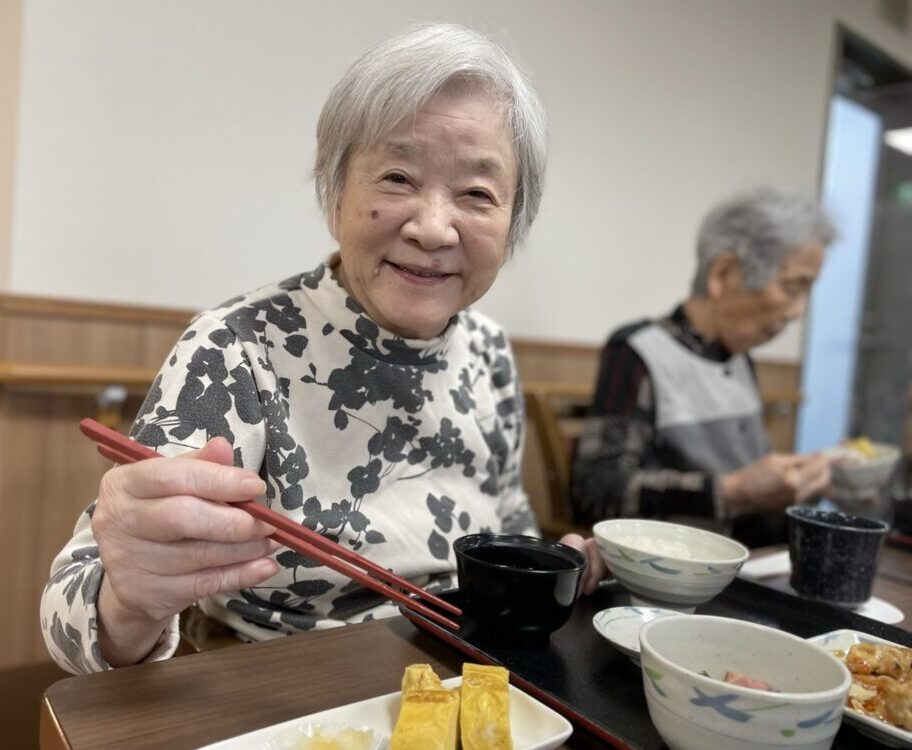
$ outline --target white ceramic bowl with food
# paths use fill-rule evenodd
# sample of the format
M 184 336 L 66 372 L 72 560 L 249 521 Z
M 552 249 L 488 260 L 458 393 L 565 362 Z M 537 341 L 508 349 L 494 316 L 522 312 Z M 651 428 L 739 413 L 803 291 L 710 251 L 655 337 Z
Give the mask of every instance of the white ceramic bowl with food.
M 836 489 L 852 493 L 874 492 L 886 485 L 894 471 L 901 455 L 900 447 L 891 444 L 857 440 L 851 441 L 840 447 L 825 452 L 831 459 L 831 472 L 832 482 Z M 857 444 L 863 446 L 863 450 L 853 447 Z
M 635 596 L 658 605 L 674 608 L 691 607 L 707 602 L 720 593 L 733 579 L 749 556 L 749 550 L 738 542 L 722 535 L 689 526 L 659 521 L 623 518 L 605 520 L 594 525 L 593 533 L 603 560 L 621 584 Z
M 843 717 L 843 704 L 852 680 L 846 667 L 809 642 L 779 630 L 741 620 L 700 615 L 678 615 L 649 622 L 640 630 L 640 654 L 644 686 L 649 714 L 659 734 L 671 750 L 756 750 L 760 749 L 825 750 L 829 749 Z M 723 681 L 728 672 L 767 682 L 772 690 L 753 688 Z

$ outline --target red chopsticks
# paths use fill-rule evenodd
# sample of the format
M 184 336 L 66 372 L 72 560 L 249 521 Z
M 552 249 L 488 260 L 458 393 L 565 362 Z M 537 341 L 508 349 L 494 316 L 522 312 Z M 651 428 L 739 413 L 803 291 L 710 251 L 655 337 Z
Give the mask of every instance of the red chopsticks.
M 462 614 L 460 609 L 387 570 L 381 566 L 270 509 L 252 500 L 229 504 L 244 510 L 254 517 L 277 528 L 271 538 L 288 547 L 405 606 L 451 630 L 458 630 L 460 626 L 453 621 L 415 600 L 414 596 L 458 616 Z M 159 454 L 122 434 L 90 419 L 80 421 L 80 430 L 97 444 L 98 451 L 108 459 L 121 464 L 132 463 L 150 458 L 159 458 Z M 405 592 L 411 593 L 414 597 L 408 596 Z

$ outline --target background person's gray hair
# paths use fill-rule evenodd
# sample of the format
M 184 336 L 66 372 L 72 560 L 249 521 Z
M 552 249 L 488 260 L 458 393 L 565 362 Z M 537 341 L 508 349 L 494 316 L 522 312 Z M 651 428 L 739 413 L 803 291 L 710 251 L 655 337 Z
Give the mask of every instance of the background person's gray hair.
M 504 109 L 507 125 L 511 127 L 518 170 L 518 184 L 514 199 L 508 242 L 510 251 L 524 240 L 538 211 L 542 193 L 547 147 L 546 119 L 542 105 L 531 83 L 502 46 L 480 33 L 456 24 L 422 25 L 374 46 L 353 64 L 332 90 L 322 110 L 317 129 L 316 188 L 319 203 L 332 232 L 335 212 L 341 198 L 349 159 L 354 149 L 374 146 L 405 117 L 413 115 L 437 93 L 449 87 L 462 86 L 487 93 Z
M 699 296 L 706 296 L 709 271 L 717 258 L 726 253 L 734 253 L 741 265 L 746 286 L 750 289 L 759 290 L 774 278 L 787 255 L 792 251 L 813 242 L 826 247 L 835 239 L 837 231 L 816 199 L 793 191 L 769 187 L 760 187 L 735 195 L 712 208 L 702 221 L 697 238 L 697 268 L 691 292 Z

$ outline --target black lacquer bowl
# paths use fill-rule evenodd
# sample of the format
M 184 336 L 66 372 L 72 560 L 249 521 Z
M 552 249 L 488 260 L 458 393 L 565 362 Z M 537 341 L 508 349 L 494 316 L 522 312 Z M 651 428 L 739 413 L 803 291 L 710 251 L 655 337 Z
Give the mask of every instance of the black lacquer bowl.
M 571 615 L 586 565 L 584 554 L 566 545 L 523 535 L 471 534 L 455 540 L 453 546 L 456 556 L 460 589 L 464 598 L 464 607 L 480 626 L 498 633 L 528 640 L 547 639 L 549 634 L 563 625 Z

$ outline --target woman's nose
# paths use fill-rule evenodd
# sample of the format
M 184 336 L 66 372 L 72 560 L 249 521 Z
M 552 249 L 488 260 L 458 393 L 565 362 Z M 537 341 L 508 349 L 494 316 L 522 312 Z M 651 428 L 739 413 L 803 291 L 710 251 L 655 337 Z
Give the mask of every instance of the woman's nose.
M 449 200 L 439 197 L 430 197 L 416 202 L 412 214 L 402 227 L 403 236 L 423 249 L 429 251 L 455 245 L 459 240 L 459 235 L 454 222 L 454 208 Z

